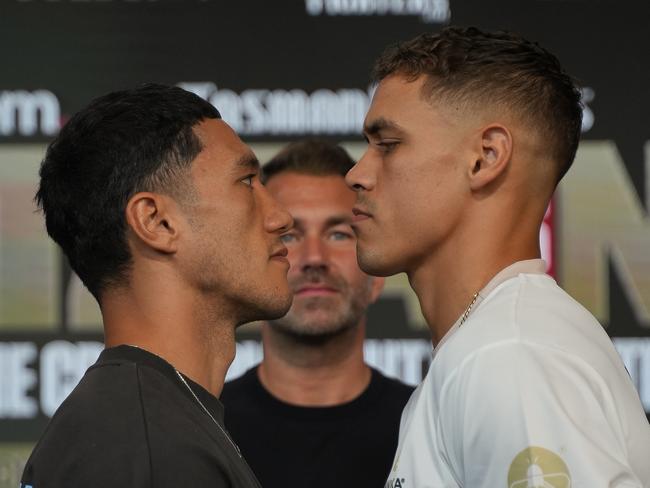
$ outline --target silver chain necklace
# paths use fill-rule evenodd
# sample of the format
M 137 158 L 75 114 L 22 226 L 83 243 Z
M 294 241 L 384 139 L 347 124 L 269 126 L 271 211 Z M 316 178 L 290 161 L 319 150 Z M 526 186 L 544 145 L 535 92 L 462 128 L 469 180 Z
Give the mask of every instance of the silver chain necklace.
M 479 292 L 476 292 L 473 296 L 471 301 L 467 308 L 463 314 L 460 321 L 459 326 L 463 324 L 467 319 L 471 312 L 472 308 L 476 302 L 479 297 Z
M 176 376 L 180 379 L 191 394 L 206 414 L 211 418 L 214 423 L 228 440 L 237 453 L 241 458 L 241 452 L 238 447 L 230 437 L 226 431 L 216 419 L 212 415 L 210 412 L 196 394 L 190 385 L 188 385 L 183 376 L 175 367 Z
M 213 416 L 201 401 L 187 382 L 181 373 L 166 360 L 160 356 L 139 346 L 131 344 L 124 344 L 130 347 L 135 348 L 157 357 L 164 362 L 172 367 L 177 376 L 190 393 L 192 396 L 202 409 L 219 429 L 234 448 L 241 459 L 242 456 L 240 450 L 226 431 Z
M 219 429 L 227 439 L 234 448 L 238 454 L 241 459 L 242 456 L 240 450 L 234 442 L 226 431 L 214 417 L 201 401 L 187 382 L 183 376 L 178 370 L 174 369 L 175 373 L 202 409 Z

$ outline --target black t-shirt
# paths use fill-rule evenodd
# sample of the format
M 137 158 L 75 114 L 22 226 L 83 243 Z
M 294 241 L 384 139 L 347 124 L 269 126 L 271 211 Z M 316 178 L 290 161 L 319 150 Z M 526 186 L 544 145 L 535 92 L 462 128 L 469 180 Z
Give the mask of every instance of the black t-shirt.
M 365 391 L 352 402 L 330 407 L 301 407 L 287 404 L 272 396 L 261 384 L 257 375 L 257 368 L 252 368 L 241 377 L 226 384 L 221 396 L 226 411 L 225 416 L 226 426 L 264 488 L 329 488 L 341 486 L 359 488 L 382 488 L 389 473 L 397 445 L 401 413 L 414 388 L 395 380 L 387 378 L 373 368 L 371 382 Z
M 259 483 L 225 432 L 223 425 L 223 407 L 217 398 L 187 377 L 181 378 L 171 365 L 155 355 L 131 346 L 120 346 L 102 351 L 97 363 L 90 367 L 80 382 L 54 415 L 27 463 L 22 478 L 22 486 L 35 488 L 162 487 L 226 487 L 259 488 Z

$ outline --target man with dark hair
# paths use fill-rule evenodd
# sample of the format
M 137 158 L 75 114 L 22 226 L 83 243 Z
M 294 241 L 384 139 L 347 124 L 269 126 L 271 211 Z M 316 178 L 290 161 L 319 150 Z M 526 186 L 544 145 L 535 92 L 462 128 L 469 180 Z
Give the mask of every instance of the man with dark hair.
M 48 149 L 40 170 L 41 180 L 36 199 L 44 214 L 48 233 L 60 245 L 71 266 L 99 302 L 103 318 L 106 348 L 55 414 L 27 463 L 22 480 L 22 487 L 153 487 L 204 486 L 252 487 L 260 486 L 223 426 L 223 408 L 217 398 L 235 351 L 234 327 L 249 321 L 282 316 L 292 302 L 286 278 L 288 263 L 280 236 L 292 226 L 291 216 L 279 207 L 258 179 L 258 161 L 209 103 L 179 88 L 147 84 L 137 89 L 103 95 L 73 117 Z
M 396 449 L 400 414 L 413 389 L 395 380 L 387 378 L 364 362 L 365 311 L 381 292 L 383 279 L 370 277 L 359 269 L 356 259 L 355 238 L 350 225 L 355 194 L 345 185 L 344 176 L 354 163 L 343 148 L 324 141 L 308 140 L 290 144 L 263 167 L 263 177 L 269 192 L 293 215 L 295 227 L 283 235 L 290 263 L 289 283 L 294 296 L 292 307 L 285 317 L 262 324 L 264 356 L 261 364 L 225 386 L 222 399 L 226 407 L 226 425 L 264 487 L 313 488 L 337 486 L 343 481 L 346 486 L 375 488 L 383 485 Z
M 580 93 L 553 55 L 516 35 L 450 27 L 435 35 L 423 35 L 388 49 L 377 62 L 375 73 L 378 85 L 363 126 L 370 147 L 347 176 L 347 183 L 357 191 L 354 226 L 361 269 L 378 277 L 405 271 L 419 300 L 436 348 L 428 375 L 412 396 L 402 416 L 399 446 L 386 487 L 446 486 L 489 487 L 650 486 L 650 429 L 633 385 L 608 336 L 598 322 L 546 275 L 544 262 L 540 260 L 539 229 L 556 184 L 574 160 L 581 127 Z

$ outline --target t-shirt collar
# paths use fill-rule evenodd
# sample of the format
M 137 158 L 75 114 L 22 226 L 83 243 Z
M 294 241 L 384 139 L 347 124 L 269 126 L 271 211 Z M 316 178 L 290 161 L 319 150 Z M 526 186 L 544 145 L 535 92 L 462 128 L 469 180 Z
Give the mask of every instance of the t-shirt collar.
M 542 259 L 531 259 L 527 260 L 518 261 L 504 268 L 493 277 L 484 288 L 480 290 L 472 306 L 472 311 L 476 309 L 483 300 L 501 284 L 522 274 L 546 274 L 546 262 Z M 435 355 L 442 345 L 457 331 L 461 324 L 464 313 L 457 320 L 438 343 L 433 350 L 433 355 Z

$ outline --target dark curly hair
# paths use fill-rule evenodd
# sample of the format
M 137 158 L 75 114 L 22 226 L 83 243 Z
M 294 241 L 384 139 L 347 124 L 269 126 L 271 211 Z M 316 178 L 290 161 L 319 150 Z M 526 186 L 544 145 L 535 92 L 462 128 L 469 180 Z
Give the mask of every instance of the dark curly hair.
M 390 46 L 375 63 L 373 79 L 378 82 L 391 75 L 399 75 L 413 81 L 424 75 L 428 78 L 423 88 L 427 99 L 458 104 L 472 109 L 489 105 L 502 107 L 515 114 L 548 141 L 551 154 L 558 164 L 558 182 L 573 163 L 580 136 L 582 117 L 581 95 L 573 80 L 563 69 L 555 56 L 537 44 L 529 41 L 516 34 L 507 32 L 485 33 L 476 28 L 447 27 L 437 34 L 423 34 L 411 40 Z

